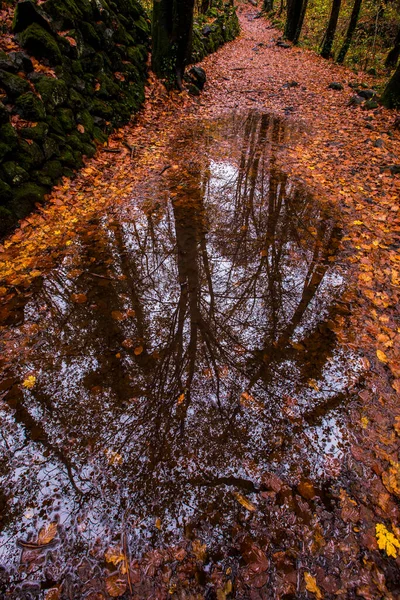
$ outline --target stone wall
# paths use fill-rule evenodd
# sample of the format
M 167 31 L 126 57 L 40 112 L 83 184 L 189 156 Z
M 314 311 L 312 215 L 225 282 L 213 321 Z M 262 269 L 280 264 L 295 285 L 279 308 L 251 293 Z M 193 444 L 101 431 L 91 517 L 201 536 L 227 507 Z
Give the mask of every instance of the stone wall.
M 63 175 L 70 175 L 83 164 L 82 156 L 92 156 L 96 150 L 96 143 L 104 142 L 112 128 L 124 124 L 143 102 L 150 29 L 150 23 L 137 0 L 49 0 L 37 6 L 32 0 L 24 0 L 16 6 L 13 30 L 20 48 L 13 52 L 0 51 L 0 236 L 31 210 Z
M 214 52 L 225 43 L 233 40 L 240 33 L 240 27 L 238 18 L 234 7 L 230 2 L 226 3 L 221 2 L 219 8 L 212 8 L 204 18 L 200 17 L 195 21 L 193 35 L 192 62 L 195 63 L 200 61 L 206 56 Z

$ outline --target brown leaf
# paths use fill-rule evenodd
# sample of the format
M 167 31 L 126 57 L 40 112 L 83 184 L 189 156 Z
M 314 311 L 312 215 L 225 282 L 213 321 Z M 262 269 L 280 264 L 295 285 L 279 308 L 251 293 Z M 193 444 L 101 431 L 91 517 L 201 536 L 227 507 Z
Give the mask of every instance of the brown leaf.
M 127 584 L 125 579 L 121 578 L 119 574 L 115 574 L 110 576 L 106 578 L 106 589 L 108 594 L 113 598 L 121 596 L 124 594 L 127 588 Z
M 47 544 L 51 542 L 55 537 L 57 534 L 58 525 L 55 521 L 43 527 L 40 531 L 38 537 L 38 544 L 41 545 Z
M 78 304 L 83 304 L 87 302 L 87 297 L 85 294 L 81 293 L 71 294 L 71 301 Z

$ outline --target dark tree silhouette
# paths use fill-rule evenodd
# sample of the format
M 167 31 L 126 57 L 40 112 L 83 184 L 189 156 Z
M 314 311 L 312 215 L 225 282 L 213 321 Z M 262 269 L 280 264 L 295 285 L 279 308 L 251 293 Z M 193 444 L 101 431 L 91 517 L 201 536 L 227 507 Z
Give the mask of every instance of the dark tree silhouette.
M 153 5 L 152 36 L 152 68 L 158 77 L 167 78 L 170 83 L 175 83 L 181 90 L 184 71 L 190 57 L 193 23 L 194 0 L 156 0 Z
M 355 0 L 350 20 L 344 41 L 337 58 L 337 62 L 341 64 L 343 63 L 348 50 L 350 46 L 355 29 L 357 24 L 361 6 L 362 0 Z
M 382 103 L 389 108 L 400 108 L 400 62 L 388 83 L 386 87 L 382 96 Z
M 385 67 L 390 68 L 391 68 L 395 67 L 400 55 L 400 28 L 395 39 L 393 48 L 390 50 L 386 58 L 385 63 Z
M 327 28 L 325 33 L 323 46 L 321 52 L 321 56 L 325 58 L 330 58 L 338 20 L 341 4 L 341 0 L 333 0 L 330 17 Z
M 297 43 L 299 39 L 305 15 L 307 7 L 308 0 L 288 0 L 287 5 L 287 14 L 284 37 L 293 43 Z

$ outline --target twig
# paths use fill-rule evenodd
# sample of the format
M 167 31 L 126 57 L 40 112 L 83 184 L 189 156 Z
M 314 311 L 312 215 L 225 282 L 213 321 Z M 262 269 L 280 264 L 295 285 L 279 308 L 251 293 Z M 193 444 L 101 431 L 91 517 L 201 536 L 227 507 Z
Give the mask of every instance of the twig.
M 123 141 L 123 145 L 130 151 L 130 158 L 132 159 L 135 153 L 136 149 L 136 148 L 127 142 L 125 141 Z
M 125 563 L 127 574 L 128 584 L 130 591 L 131 595 L 133 594 L 132 585 L 130 575 L 130 567 L 128 559 L 128 553 L 127 538 L 125 530 L 122 535 L 123 544 L 123 548 Z
M 25 549 L 38 550 L 52 545 L 56 542 L 53 540 L 47 543 L 41 544 L 30 542 L 25 542 L 21 540 L 17 539 L 17 545 Z
M 164 172 L 172 167 L 172 165 L 166 165 L 166 167 L 165 165 L 161 171 L 160 171 L 159 175 L 162 175 Z
M 88 273 L 88 274 L 98 278 L 115 281 L 117 279 L 112 277 L 106 276 L 105 276 L 91 272 Z

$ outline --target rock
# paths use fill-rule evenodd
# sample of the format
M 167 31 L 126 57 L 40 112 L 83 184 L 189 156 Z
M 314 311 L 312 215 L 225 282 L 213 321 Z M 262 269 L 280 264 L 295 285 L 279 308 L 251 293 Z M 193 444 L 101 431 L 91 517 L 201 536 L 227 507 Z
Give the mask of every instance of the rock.
M 45 159 L 44 154 L 40 146 L 35 142 L 31 140 L 29 144 L 25 139 L 19 139 L 18 144 L 18 148 L 14 152 L 13 156 L 18 163 L 21 166 L 28 171 L 35 168 L 40 167 L 43 163 Z
M 398 165 L 391 165 L 389 168 L 389 169 L 393 175 L 396 174 L 400 174 L 400 164 Z
M 68 96 L 68 90 L 63 80 L 49 77 L 41 77 L 35 84 L 35 88 L 39 93 L 46 107 L 52 109 L 64 103 Z
M 58 160 L 50 160 L 44 164 L 41 170 L 44 176 L 48 177 L 51 181 L 55 182 L 59 180 L 63 173 L 63 168 L 62 163 Z
M 195 86 L 200 90 L 202 90 L 203 89 L 206 82 L 206 73 L 204 69 L 200 67 L 196 66 L 195 66 L 190 69 L 189 73 Z
M 11 152 L 11 148 L 7 145 L 1 141 L 0 142 L 0 162 Z
M 283 88 L 287 88 L 287 89 L 295 87 L 296 87 L 300 84 L 297 81 L 293 80 L 288 82 L 283 85 Z
M 373 145 L 378 148 L 383 148 L 384 144 L 384 143 L 383 139 L 379 138 L 377 139 L 376 139 Z
M 3 70 L 0 70 L 0 86 L 4 88 L 7 94 L 10 98 L 14 99 L 28 91 L 29 91 L 30 87 L 28 82 L 17 75 L 7 72 Z
M 360 106 L 364 101 L 365 100 L 361 97 L 357 95 L 355 95 L 349 100 L 348 105 L 349 106 Z
M 32 62 L 28 56 L 23 52 L 10 52 L 9 56 L 12 60 L 16 68 L 17 72 L 22 71 L 26 73 L 30 73 L 34 70 Z
M 278 41 L 276 44 L 277 46 L 282 48 L 287 49 L 291 48 L 291 44 L 288 43 L 283 41 Z
M 37 58 L 46 59 L 51 66 L 61 64 L 62 60 L 61 52 L 53 36 L 42 27 L 36 23 L 33 23 L 19 35 L 19 40 L 22 47 L 29 53 Z
M 6 123 L 8 123 L 9 119 L 9 113 L 7 109 L 1 101 L 0 103 L 0 125 Z
M 364 107 L 365 109 L 370 110 L 378 108 L 379 105 L 375 99 L 370 99 L 365 102 Z
M 376 91 L 371 89 L 358 89 L 357 92 L 358 95 L 367 100 L 371 99 L 372 98 L 376 95 Z
M 209 36 L 211 33 L 212 35 L 213 29 L 208 25 L 206 25 L 202 30 L 202 35 L 205 37 Z
M 14 213 L 18 219 L 23 218 L 30 212 L 36 203 L 42 203 L 47 190 L 41 186 L 31 182 L 22 184 L 14 193 L 14 197 L 10 205 L 12 208 Z
M 11 188 L 6 182 L 1 179 L 0 180 L 0 204 L 5 204 L 10 201 L 12 197 L 12 193 Z M 0 223 L 1 221 L 1 216 L 0 218 Z
M 375 68 L 374 67 L 370 67 L 372 68 L 367 69 L 367 73 L 371 75 L 376 76 L 377 74 L 377 72 Z
M 10 185 L 14 186 L 18 186 L 25 182 L 29 180 L 29 175 L 27 171 L 21 167 L 14 161 L 5 161 L 1 166 L 2 175 L 5 181 Z
M 49 126 L 45 123 L 41 122 L 32 127 L 28 127 L 20 129 L 19 134 L 24 139 L 30 139 L 39 142 L 43 141 L 46 137 L 49 129 Z
M 63 131 L 67 133 L 71 132 L 76 126 L 74 115 L 72 110 L 68 108 L 59 108 L 56 113 L 56 119 L 62 127 Z
M 15 72 L 19 71 L 18 70 L 12 60 L 8 54 L 1 50 L 0 51 L 0 69 L 7 71 Z
M 343 84 L 339 82 L 331 82 L 328 86 L 328 88 L 334 90 L 338 91 L 342 91 L 344 88 Z
M 36 121 L 45 119 L 46 115 L 45 108 L 42 101 L 35 95 L 31 91 L 20 96 L 16 101 L 16 112 L 23 118 L 29 121 Z
M 11 148 L 11 150 L 15 149 L 18 144 L 18 135 L 13 126 L 9 122 L 0 126 L 0 140 L 5 144 Z
M 13 24 L 12 28 L 14 33 L 19 33 L 23 31 L 32 24 L 35 23 L 48 30 L 51 31 L 49 22 L 45 17 L 43 12 L 37 4 L 31 0 L 22 0 L 17 3 L 14 15 Z

